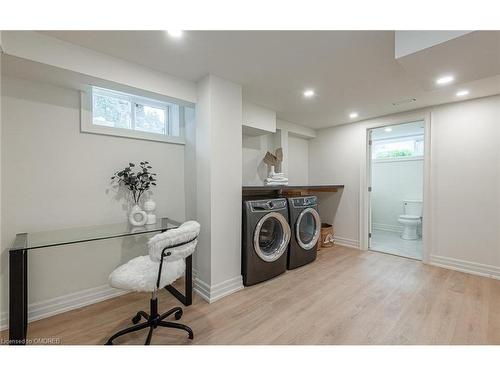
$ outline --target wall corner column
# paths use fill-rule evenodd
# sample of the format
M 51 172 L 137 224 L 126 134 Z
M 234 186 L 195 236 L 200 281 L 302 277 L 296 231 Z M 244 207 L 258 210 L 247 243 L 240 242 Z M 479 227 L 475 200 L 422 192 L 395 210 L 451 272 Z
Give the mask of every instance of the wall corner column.
M 242 288 L 241 265 L 241 215 L 242 159 L 242 89 L 239 85 L 213 75 L 208 75 L 197 83 L 196 132 L 196 214 L 202 228 L 195 262 L 195 291 L 210 303 Z

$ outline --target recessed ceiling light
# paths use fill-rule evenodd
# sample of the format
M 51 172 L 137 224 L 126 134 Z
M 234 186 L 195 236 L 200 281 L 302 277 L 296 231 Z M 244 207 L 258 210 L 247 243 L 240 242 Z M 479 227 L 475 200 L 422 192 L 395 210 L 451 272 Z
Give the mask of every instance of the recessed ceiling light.
M 465 96 L 469 94 L 469 91 L 467 90 L 461 90 L 457 92 L 456 95 L 458 97 L 460 97 Z
M 448 76 L 443 76 L 437 79 L 436 82 L 439 85 L 444 85 L 450 83 L 454 81 L 454 77 L 450 75 L 446 75 Z
M 311 97 L 315 96 L 315 94 L 314 90 L 310 89 L 303 91 L 303 96 L 307 98 L 311 98 Z
M 393 129 L 389 127 L 384 129 L 386 133 L 387 132 L 391 132 L 392 130 Z
M 171 37 L 175 38 L 179 38 L 183 35 L 183 31 L 181 30 L 167 30 L 168 35 Z
M 359 116 L 357 112 L 353 112 L 349 114 L 349 117 L 352 119 L 357 118 Z

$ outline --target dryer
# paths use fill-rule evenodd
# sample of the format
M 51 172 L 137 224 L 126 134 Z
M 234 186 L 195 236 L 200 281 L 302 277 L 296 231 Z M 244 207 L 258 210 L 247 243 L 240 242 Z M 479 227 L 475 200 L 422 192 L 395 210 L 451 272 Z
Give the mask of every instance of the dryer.
M 291 237 L 288 255 L 288 260 L 287 265 L 288 269 L 293 269 L 309 263 L 316 259 L 317 252 L 316 248 L 321 234 L 321 220 L 318 211 L 317 197 L 313 196 L 306 196 L 304 197 L 292 197 L 288 198 L 289 214 L 289 218 L 291 229 Z
M 268 198 L 270 199 L 247 200 L 243 202 L 242 250 L 242 272 L 243 282 L 245 286 L 253 285 L 272 278 L 285 272 L 287 268 L 287 259 L 288 247 L 291 236 L 291 232 L 288 220 L 288 210 L 286 198 Z

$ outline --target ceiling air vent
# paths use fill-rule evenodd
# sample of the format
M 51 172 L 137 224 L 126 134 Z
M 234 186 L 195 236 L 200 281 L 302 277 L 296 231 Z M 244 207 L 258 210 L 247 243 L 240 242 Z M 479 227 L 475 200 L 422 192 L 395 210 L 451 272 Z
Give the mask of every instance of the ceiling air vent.
M 416 102 L 416 98 L 408 98 L 410 99 L 400 100 L 402 101 L 393 102 L 392 105 L 396 107 L 399 106 L 410 104 Z

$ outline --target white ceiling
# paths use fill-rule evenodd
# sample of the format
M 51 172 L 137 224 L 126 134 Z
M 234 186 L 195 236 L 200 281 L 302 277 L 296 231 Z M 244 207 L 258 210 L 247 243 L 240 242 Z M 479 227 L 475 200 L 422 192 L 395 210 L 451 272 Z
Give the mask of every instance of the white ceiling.
M 43 31 L 48 35 L 183 78 L 195 81 L 211 73 L 241 84 L 243 88 L 244 98 L 257 104 L 276 110 L 279 118 L 314 128 L 321 128 L 349 122 L 348 114 L 352 111 L 360 112 L 358 120 L 459 100 L 454 96 L 458 88 L 467 88 L 470 92 L 469 98 L 500 94 L 500 32 L 474 32 L 400 59 L 394 59 L 394 31 L 186 31 L 181 39 L 171 39 L 162 31 Z M 458 76 L 457 84 L 441 88 L 435 87 L 433 83 L 437 74 L 452 73 Z M 312 87 L 318 95 L 308 101 L 302 97 L 302 90 Z M 415 97 L 416 102 L 395 106 L 392 103 Z

